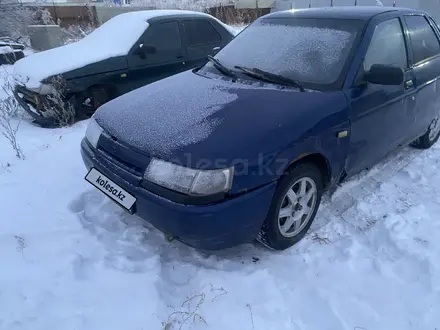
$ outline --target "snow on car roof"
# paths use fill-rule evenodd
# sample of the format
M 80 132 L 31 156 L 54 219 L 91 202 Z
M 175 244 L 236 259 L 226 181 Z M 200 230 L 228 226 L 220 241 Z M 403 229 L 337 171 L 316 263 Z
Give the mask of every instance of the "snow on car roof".
M 147 10 L 143 11 L 134 11 L 120 14 L 107 21 L 89 35 L 80 41 L 86 41 L 95 42 L 105 47 L 112 44 L 112 48 L 117 47 L 119 51 L 118 55 L 126 55 L 133 45 L 140 37 L 148 26 L 148 21 L 154 18 L 166 16 L 180 16 L 184 15 L 191 16 L 196 16 L 213 17 L 204 13 L 192 11 L 178 10 Z
M 210 17 L 216 20 L 231 32 L 230 27 L 210 15 L 200 12 L 180 10 L 146 10 L 144 11 L 136 11 L 120 14 L 107 21 L 98 28 L 81 40 L 74 43 L 52 49 L 31 55 L 20 60 L 14 65 L 14 75 L 17 81 L 23 84 L 29 88 L 37 88 L 42 80 L 51 76 L 64 73 L 108 58 L 127 55 L 127 54 L 136 42 L 142 35 L 149 25 L 148 21 L 154 18 L 162 16 L 180 16 L 184 15 Z
M 133 11 L 121 14 L 118 15 L 106 22 L 85 38 L 83 40 L 94 38 L 94 41 L 99 42 L 104 38 L 108 37 L 107 32 L 111 32 L 109 43 L 113 44 L 114 40 L 118 40 L 118 46 L 123 54 L 119 55 L 125 55 L 139 38 L 148 26 L 148 21 L 155 18 L 167 16 L 191 16 L 208 17 L 215 20 L 231 33 L 235 35 L 236 33 L 233 29 L 216 18 L 208 14 L 201 12 L 181 10 L 158 10 Z
M 120 14 L 107 21 L 79 42 L 91 42 L 95 43 L 101 47 L 111 48 L 113 56 L 122 55 L 126 55 L 131 48 L 144 32 L 148 26 L 148 21 L 154 18 L 165 16 L 178 15 L 205 16 L 210 16 L 199 12 L 179 10 L 146 10 L 144 11 L 136 11 Z
M 114 17 L 124 17 L 130 19 L 136 19 L 147 20 L 154 18 L 163 16 L 186 15 L 194 16 L 196 15 L 198 16 L 213 17 L 205 13 L 196 11 L 181 10 L 175 9 L 166 10 L 162 9 L 153 9 L 155 10 L 150 10 L 134 11 L 123 13 Z

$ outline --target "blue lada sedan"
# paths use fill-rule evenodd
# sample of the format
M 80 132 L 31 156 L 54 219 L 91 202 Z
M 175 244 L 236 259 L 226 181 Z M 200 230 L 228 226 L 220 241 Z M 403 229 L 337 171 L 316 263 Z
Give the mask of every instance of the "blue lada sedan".
M 82 157 L 89 171 L 85 179 L 128 211 L 146 220 L 165 233 L 193 247 L 212 250 L 227 248 L 257 239 L 269 248 L 283 250 L 300 241 L 311 225 L 320 204 L 322 194 L 345 178 L 373 165 L 398 146 L 408 144 L 418 148 L 429 148 L 438 140 L 440 132 L 440 31 L 432 18 L 423 12 L 408 9 L 380 7 L 334 7 L 272 13 L 257 19 L 204 65 L 196 69 L 184 72 L 130 92 L 100 107 L 91 120 L 82 143 Z

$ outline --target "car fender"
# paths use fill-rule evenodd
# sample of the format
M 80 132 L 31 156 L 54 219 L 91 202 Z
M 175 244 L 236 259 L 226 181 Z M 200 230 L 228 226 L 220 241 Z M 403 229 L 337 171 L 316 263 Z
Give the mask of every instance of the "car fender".
M 67 72 L 62 75 L 67 82 L 68 92 L 73 93 L 83 92 L 92 86 L 101 85 L 110 85 L 116 88 L 125 83 L 128 78 L 128 68 L 125 55 L 124 57 L 115 57 L 91 64 L 78 69 Z
M 290 146 L 279 153 L 274 161 L 273 172 L 276 174 L 274 179 L 278 179 L 289 167 L 298 162 L 305 160 L 311 156 L 321 156 L 325 161 L 327 169 L 327 173 L 322 173 L 327 176 L 330 184 L 337 182 L 341 176 L 345 168 L 345 162 L 348 154 L 349 144 L 348 133 L 349 135 L 349 122 L 347 121 L 319 135 L 310 137 L 302 141 Z

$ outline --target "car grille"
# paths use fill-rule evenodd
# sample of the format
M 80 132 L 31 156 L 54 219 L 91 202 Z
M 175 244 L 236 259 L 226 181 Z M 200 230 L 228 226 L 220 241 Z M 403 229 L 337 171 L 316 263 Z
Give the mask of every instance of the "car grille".
M 125 170 L 138 177 L 142 177 L 151 159 L 149 157 L 139 153 L 125 146 L 111 137 L 106 134 L 102 134 L 99 141 L 98 150 L 103 157 L 109 162 Z
M 100 151 L 102 156 L 106 158 L 106 160 L 133 174 L 140 177 L 143 175 L 142 170 L 142 169 L 138 167 L 123 160 L 107 150 L 103 149 L 104 148 L 99 148 L 99 152 Z

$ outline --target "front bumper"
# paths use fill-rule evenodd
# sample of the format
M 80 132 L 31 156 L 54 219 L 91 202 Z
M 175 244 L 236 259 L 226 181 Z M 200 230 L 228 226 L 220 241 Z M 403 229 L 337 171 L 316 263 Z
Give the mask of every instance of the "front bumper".
M 276 181 L 243 195 L 214 204 L 206 205 L 188 205 L 176 203 L 155 194 L 139 186 L 132 185 L 115 173 L 115 164 L 109 164 L 107 160 L 94 151 L 84 138 L 81 145 L 81 154 L 87 169 L 94 167 L 137 198 L 133 211 L 137 215 L 150 223 L 156 228 L 186 244 L 199 249 L 210 250 L 219 250 L 251 242 L 256 238 L 269 209 L 276 185 Z
M 17 85 L 14 89 L 13 92 L 15 98 L 20 105 L 35 121 L 35 122 L 44 127 L 50 127 L 55 125 L 56 121 L 55 117 L 47 117 L 43 115 L 44 110 L 43 107 L 46 101 L 45 96 L 28 90 L 25 87 Z

